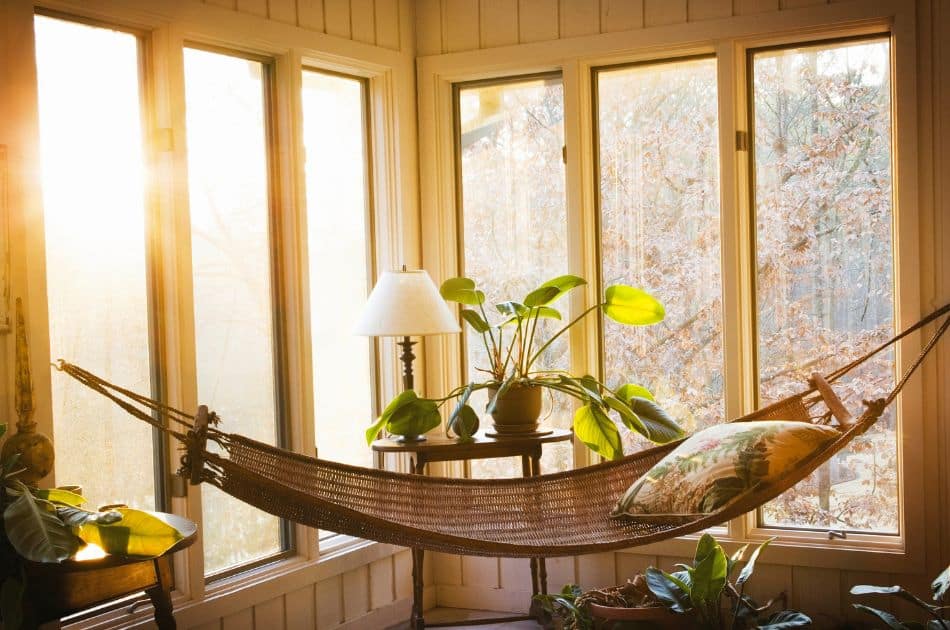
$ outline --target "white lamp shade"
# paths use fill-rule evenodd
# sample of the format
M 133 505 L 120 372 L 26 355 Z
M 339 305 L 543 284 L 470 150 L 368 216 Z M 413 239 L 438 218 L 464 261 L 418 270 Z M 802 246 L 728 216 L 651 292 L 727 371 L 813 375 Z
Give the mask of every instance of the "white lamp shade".
M 418 336 L 461 332 L 456 317 L 449 308 L 425 270 L 385 271 L 371 293 L 361 317 L 355 327 L 355 334 L 367 336 Z

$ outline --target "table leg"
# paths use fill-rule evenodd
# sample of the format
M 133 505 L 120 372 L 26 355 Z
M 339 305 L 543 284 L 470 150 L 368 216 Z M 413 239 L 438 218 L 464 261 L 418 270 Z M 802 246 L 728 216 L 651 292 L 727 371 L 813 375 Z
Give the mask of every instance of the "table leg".
M 412 564 L 413 596 L 410 626 L 413 630 L 424 630 L 425 624 L 423 613 L 423 567 L 424 553 L 422 549 L 413 548 L 411 551 L 412 555 Z
M 157 584 L 145 591 L 153 605 L 155 621 L 159 630 L 176 630 L 176 624 L 173 614 L 173 608 L 171 600 L 172 578 L 172 572 L 170 556 L 163 556 L 154 560 Z

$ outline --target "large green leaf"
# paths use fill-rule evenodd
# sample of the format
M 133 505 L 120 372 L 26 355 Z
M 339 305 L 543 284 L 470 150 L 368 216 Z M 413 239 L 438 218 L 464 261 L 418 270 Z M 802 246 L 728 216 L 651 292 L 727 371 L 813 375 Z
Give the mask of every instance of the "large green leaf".
M 117 511 L 123 516 L 120 521 L 110 524 L 93 521 L 83 524 L 79 531 L 79 537 L 87 543 L 96 544 L 109 554 L 128 556 L 139 556 L 152 557 L 161 555 L 183 539 L 183 535 L 175 528 L 153 515 L 143 511 L 129 508 L 119 508 Z
M 72 532 L 56 515 L 53 505 L 46 501 L 35 499 L 27 487 L 18 481 L 17 486 L 21 493 L 5 510 L 3 516 L 6 535 L 12 545 L 21 556 L 37 562 L 57 563 L 70 557 L 78 550 L 80 542 Z
M 576 436 L 596 453 L 608 459 L 619 459 L 623 455 L 621 439 L 617 428 L 613 421 L 596 405 L 587 404 L 578 409 L 574 416 L 573 425 Z
M 86 503 L 85 498 L 80 495 L 70 491 L 58 488 L 53 489 L 33 490 L 34 494 L 37 498 L 55 503 L 76 507 L 80 506 Z
M 618 412 L 624 425 L 630 430 L 635 432 L 641 435 L 645 435 L 646 429 L 639 418 L 630 408 L 625 402 L 613 396 L 605 396 L 604 401 L 610 408 Z
M 934 611 L 937 607 L 924 601 L 909 591 L 898 585 L 892 586 L 856 585 L 851 588 L 850 593 L 857 596 L 870 595 L 893 595 L 911 603 L 927 611 Z
M 765 624 L 757 625 L 757 630 L 787 630 L 793 628 L 806 627 L 812 624 L 812 619 L 803 613 L 792 610 L 783 610 L 772 615 Z
M 664 444 L 685 437 L 685 433 L 679 425 L 655 402 L 645 398 L 633 397 L 625 402 L 641 421 L 645 429 L 644 437 L 657 444 Z
M 738 549 L 729 558 L 727 568 L 727 576 L 731 575 L 733 569 L 737 563 L 741 561 L 749 545 L 745 544 Z
M 899 621 L 894 615 L 888 612 L 870 607 L 860 604 L 851 604 L 855 609 L 874 616 L 881 620 L 887 627 L 893 630 L 907 630 L 907 626 Z
M 507 301 L 495 305 L 496 309 L 503 315 L 522 319 L 528 315 L 529 311 L 528 307 L 520 303 L 513 301 Z
M 626 402 L 630 401 L 633 397 L 644 398 L 651 401 L 655 401 L 653 394 L 646 388 L 640 385 L 628 383 L 618 387 L 615 391 L 615 395 L 620 399 Z
M 696 549 L 694 553 L 693 565 L 695 566 L 711 554 L 715 553 L 718 543 L 714 537 L 709 534 L 703 534 L 697 543 Z
M 463 309 L 461 312 L 461 317 L 478 333 L 486 333 L 490 328 L 490 326 L 479 313 L 471 309 Z
M 441 416 L 438 411 L 438 407 L 435 402 L 425 399 L 418 399 L 400 407 L 392 414 L 386 427 L 389 432 L 397 435 L 408 436 L 422 435 L 441 424 Z
M 477 414 L 470 405 L 464 404 L 458 412 L 448 423 L 448 428 L 458 437 L 460 442 L 468 442 L 472 440 L 472 436 L 478 431 L 480 420 Z
M 704 549 L 697 549 L 698 560 L 690 572 L 692 583 L 689 593 L 693 606 L 701 607 L 718 602 L 726 583 L 726 577 L 728 566 L 728 562 L 722 547 L 709 536 L 712 541 L 711 548 L 707 543 Z M 704 535 L 700 542 L 700 546 L 704 545 L 703 540 L 709 535 Z M 700 558 L 700 551 L 703 555 Z
M 657 323 L 663 320 L 665 316 L 665 310 L 662 304 L 651 295 L 640 289 L 623 285 L 614 285 L 606 289 L 603 310 L 608 317 L 619 323 L 629 325 L 648 325 Z
M 414 390 L 407 390 L 402 392 L 392 399 L 375 423 L 367 429 L 366 434 L 367 443 L 370 444 L 375 440 L 379 433 L 390 421 L 397 412 L 407 406 L 413 404 L 419 400 L 418 396 Z
M 932 595 L 933 599 L 939 603 L 944 603 L 946 597 L 950 588 L 950 567 L 947 567 L 941 572 L 933 582 L 931 586 Z
M 668 608 L 678 613 L 684 613 L 691 609 L 690 599 L 688 595 L 689 587 L 674 575 L 668 574 L 654 567 L 649 567 L 646 571 L 646 578 L 647 586 L 656 598 Z
M 524 304 L 529 307 L 548 305 L 557 300 L 574 288 L 587 284 L 583 278 L 573 275 L 563 275 L 547 281 L 530 293 L 525 297 Z
M 485 300 L 485 296 L 483 292 L 477 289 L 474 281 L 468 278 L 462 277 L 457 277 L 446 280 L 440 287 L 440 293 L 445 300 L 473 306 L 481 305 Z
M 768 539 L 761 544 L 753 551 L 743 569 L 741 570 L 736 582 L 736 586 L 740 587 L 751 578 L 755 568 L 756 561 L 761 553 L 775 538 L 773 537 Z
M 122 519 L 122 514 L 114 510 L 99 512 L 94 512 L 76 507 L 67 506 L 63 507 L 58 506 L 56 509 L 56 514 L 67 526 L 77 528 L 89 522 L 97 522 L 105 524 L 109 524 L 117 522 Z

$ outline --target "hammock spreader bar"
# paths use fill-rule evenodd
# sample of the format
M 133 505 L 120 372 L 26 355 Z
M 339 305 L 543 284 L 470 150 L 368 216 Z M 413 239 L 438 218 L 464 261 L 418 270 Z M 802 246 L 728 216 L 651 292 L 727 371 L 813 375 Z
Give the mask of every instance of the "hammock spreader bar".
M 945 319 L 886 397 L 864 402 L 864 409 L 854 420 L 829 385 L 880 351 L 950 311 L 950 303 L 877 348 L 823 378 L 815 375 L 807 389 L 733 421 L 772 419 L 829 423 L 834 416 L 842 432 L 832 443 L 799 461 L 792 472 L 775 484 L 759 484 L 739 500 L 711 514 L 676 517 L 609 517 L 612 506 L 626 487 L 677 446 L 679 442 L 651 448 L 618 460 L 569 471 L 529 478 L 475 480 L 436 478 L 364 468 L 309 457 L 216 429 L 217 417 L 202 406 L 192 423 L 185 413 L 115 386 L 75 366 L 61 362 L 56 367 L 109 398 L 136 417 L 171 434 L 186 445 L 181 472 L 193 483 L 205 482 L 271 514 L 309 526 L 398 545 L 459 554 L 510 557 L 562 556 L 607 551 L 636 546 L 696 532 L 753 510 L 795 485 L 873 424 L 950 326 L 950 318 Z M 185 427 L 186 433 L 169 429 L 163 420 L 171 420 Z M 221 449 L 207 449 L 207 440 L 215 442 Z

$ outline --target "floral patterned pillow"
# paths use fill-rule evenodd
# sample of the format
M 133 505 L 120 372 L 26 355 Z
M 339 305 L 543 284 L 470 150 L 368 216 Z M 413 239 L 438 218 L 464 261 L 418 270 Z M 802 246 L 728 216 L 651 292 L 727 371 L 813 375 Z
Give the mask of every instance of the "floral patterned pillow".
M 696 433 L 681 444 L 629 487 L 612 511 L 612 516 L 620 516 L 708 514 L 717 511 L 740 498 L 759 483 L 769 483 L 780 479 L 802 459 L 820 449 L 840 435 L 836 428 L 791 421 L 752 421 L 716 425 Z

